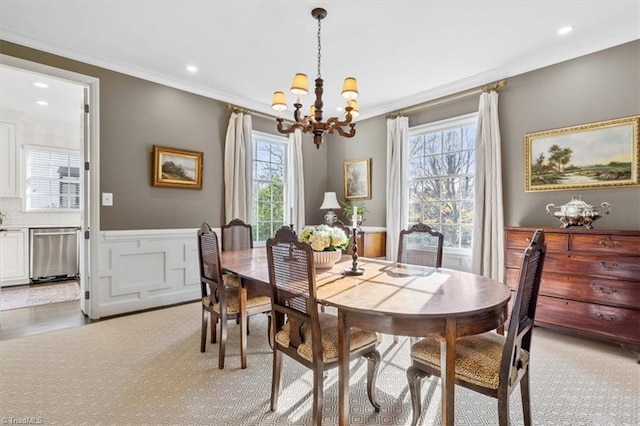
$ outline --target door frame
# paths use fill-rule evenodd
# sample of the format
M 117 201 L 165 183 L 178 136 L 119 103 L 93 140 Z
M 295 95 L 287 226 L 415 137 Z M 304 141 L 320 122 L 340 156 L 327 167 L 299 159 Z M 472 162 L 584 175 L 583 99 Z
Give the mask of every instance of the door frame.
M 87 145 L 84 141 L 82 157 L 84 162 L 89 162 L 90 166 L 89 175 L 89 183 L 86 192 L 87 196 L 83 198 L 83 219 L 81 237 L 88 231 L 89 239 L 82 238 L 80 248 L 82 261 L 80 267 L 81 287 L 90 292 L 89 303 L 81 303 L 83 311 L 90 319 L 100 319 L 97 293 L 99 277 L 99 250 L 100 216 L 99 150 L 100 146 L 99 135 L 99 78 L 78 73 L 7 55 L 0 53 L 0 62 L 13 67 L 39 73 L 66 80 L 87 87 L 89 91 L 89 141 L 87 154 Z M 81 300 L 84 300 L 85 294 L 80 294 Z M 83 179 L 85 186 L 87 179 Z

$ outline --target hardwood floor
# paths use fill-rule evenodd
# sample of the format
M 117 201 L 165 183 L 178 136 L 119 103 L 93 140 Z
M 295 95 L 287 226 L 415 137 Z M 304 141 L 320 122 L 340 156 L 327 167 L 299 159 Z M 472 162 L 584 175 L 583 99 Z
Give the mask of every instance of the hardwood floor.
M 75 301 L 63 302 L 4 311 L 0 311 L 0 340 L 6 340 L 36 334 L 45 333 L 58 330 L 80 326 L 92 322 L 81 312 L 79 301 Z

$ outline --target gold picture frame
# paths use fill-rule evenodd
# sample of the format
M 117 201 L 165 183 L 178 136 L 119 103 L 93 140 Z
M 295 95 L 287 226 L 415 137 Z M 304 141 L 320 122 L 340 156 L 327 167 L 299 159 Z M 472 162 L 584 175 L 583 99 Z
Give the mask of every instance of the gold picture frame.
M 202 190 L 203 152 L 153 145 L 152 186 Z
M 640 116 L 622 118 L 533 133 L 525 135 L 525 191 L 529 192 L 635 186 L 640 185 L 640 144 Z
M 371 199 L 371 158 L 365 158 L 367 159 L 353 160 L 344 162 L 344 197 L 346 201 Z

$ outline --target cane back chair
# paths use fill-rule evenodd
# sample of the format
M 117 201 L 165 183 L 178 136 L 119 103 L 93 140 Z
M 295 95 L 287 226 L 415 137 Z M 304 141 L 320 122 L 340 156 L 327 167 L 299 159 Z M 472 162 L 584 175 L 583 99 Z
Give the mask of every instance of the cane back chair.
M 338 366 L 338 341 L 337 316 L 317 311 L 316 284 L 312 249 L 309 244 L 298 241 L 294 233 L 286 226 L 279 229 L 274 238 L 267 240 L 267 257 L 272 294 L 273 318 L 274 329 L 276 330 L 272 373 L 271 410 L 276 411 L 280 389 L 283 354 L 287 355 L 313 371 L 313 424 L 320 425 L 322 416 L 323 386 L 323 372 Z M 379 406 L 375 399 L 375 382 L 381 354 L 376 350 L 377 340 L 377 333 L 351 328 L 351 359 L 362 356 L 368 360 L 367 389 L 370 402 L 378 413 Z
M 509 426 L 509 398 L 516 385 L 520 385 L 525 425 L 531 425 L 529 370 L 532 334 L 538 294 L 546 250 L 543 230 L 536 230 L 529 246 L 525 249 L 522 261 L 522 266 L 506 337 L 492 332 L 460 338 L 456 344 L 455 369 L 455 381 L 458 385 L 497 399 L 498 408 L 499 426 Z M 412 425 L 416 425 L 421 413 L 420 380 L 426 376 L 440 376 L 440 345 L 438 341 L 426 338 L 413 345 L 411 349 L 412 364 L 407 370 L 407 374 L 413 409 L 413 418 Z
M 423 223 L 417 223 L 408 230 L 401 230 L 399 238 L 397 262 L 438 268 L 442 267 L 443 243 L 444 237 L 442 233 L 434 230 L 429 226 Z
M 239 319 L 241 342 L 247 334 L 247 317 L 261 313 L 270 314 L 271 308 L 271 299 L 266 296 L 246 296 L 246 289 L 239 285 L 228 282 L 222 273 L 218 240 L 216 233 L 212 230 L 208 223 L 204 222 L 198 233 L 198 241 L 200 273 L 202 304 L 202 326 L 200 351 L 205 353 L 208 322 L 206 312 L 209 316 L 211 324 L 211 342 L 216 344 L 216 324 L 220 322 L 220 334 L 218 368 L 224 369 L 227 334 L 227 321 Z M 246 368 L 246 348 L 241 346 L 241 368 Z M 241 309 L 242 303 L 241 299 L 246 297 L 246 312 Z

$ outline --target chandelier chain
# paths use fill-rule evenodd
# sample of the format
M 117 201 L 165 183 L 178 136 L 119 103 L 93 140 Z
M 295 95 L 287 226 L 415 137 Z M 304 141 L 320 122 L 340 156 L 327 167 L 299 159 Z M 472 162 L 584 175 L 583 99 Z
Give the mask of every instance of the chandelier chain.
M 317 51 L 318 49 L 317 56 L 318 67 L 317 70 L 317 77 L 321 79 L 321 19 L 318 19 L 317 43 Z

